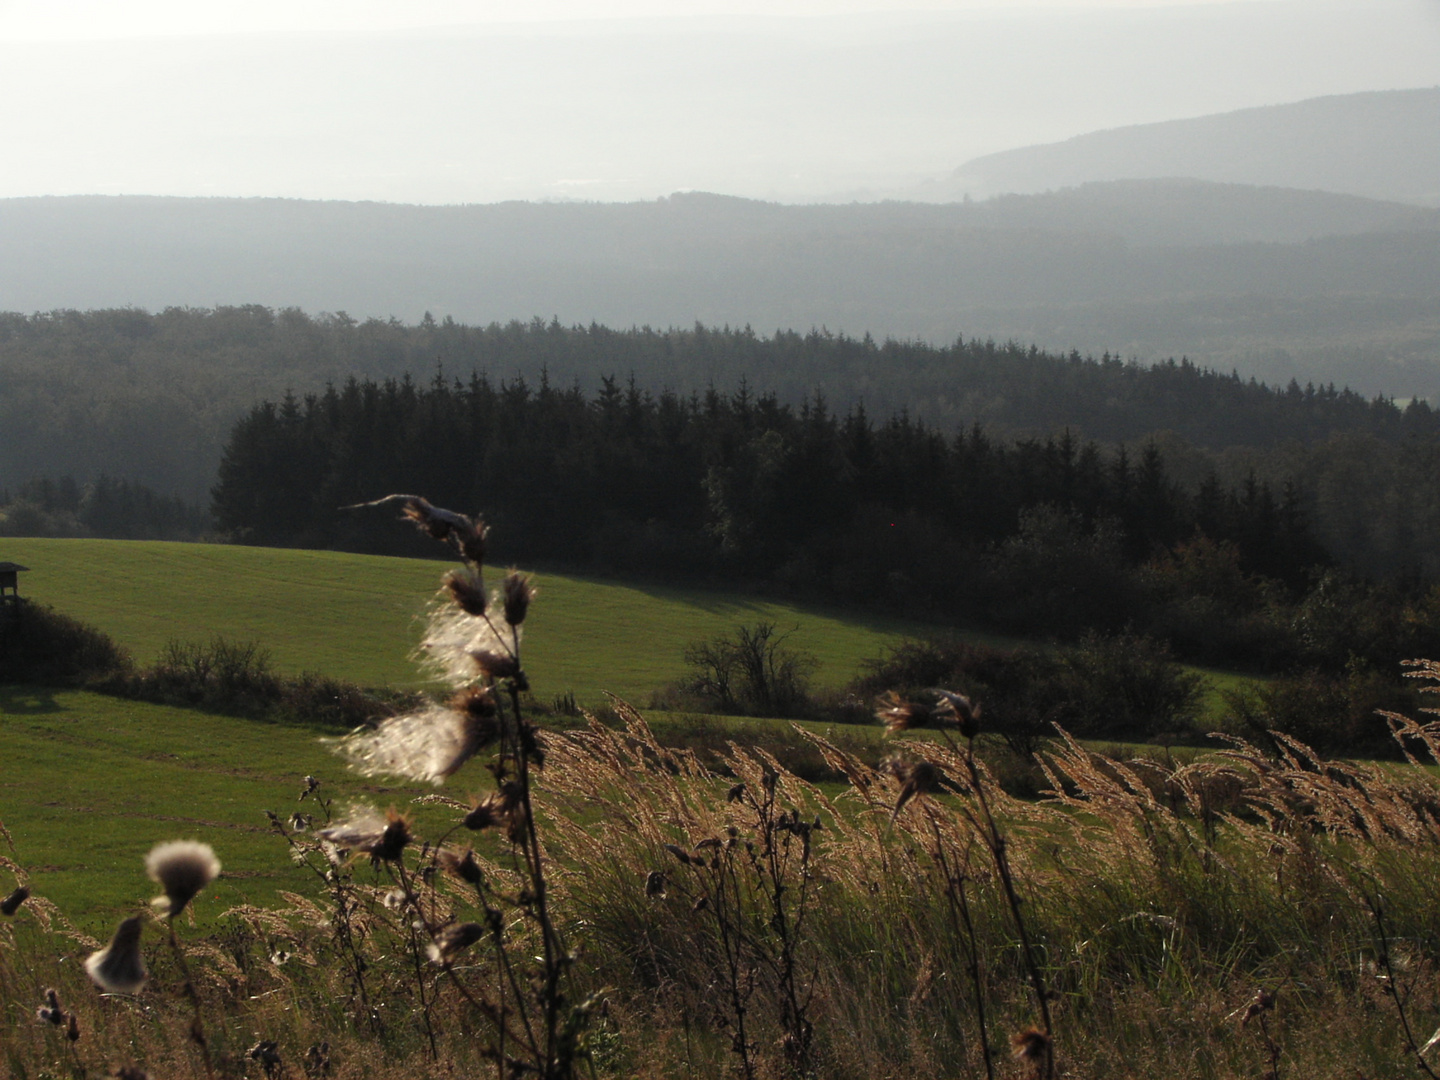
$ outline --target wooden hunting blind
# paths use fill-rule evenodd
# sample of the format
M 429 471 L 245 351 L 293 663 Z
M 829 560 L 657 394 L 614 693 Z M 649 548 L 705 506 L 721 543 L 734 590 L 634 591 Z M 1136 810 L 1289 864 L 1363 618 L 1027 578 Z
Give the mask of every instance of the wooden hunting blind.
M 0 562 L 0 600 L 18 600 L 18 574 L 28 570 L 28 568 L 13 562 Z

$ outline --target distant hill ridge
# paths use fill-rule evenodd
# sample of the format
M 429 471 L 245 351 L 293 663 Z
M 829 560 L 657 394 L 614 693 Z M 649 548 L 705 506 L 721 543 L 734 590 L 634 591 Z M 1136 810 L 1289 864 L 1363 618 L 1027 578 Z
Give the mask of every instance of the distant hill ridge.
M 1440 207 L 1440 87 L 1318 97 L 1295 103 L 1092 132 L 1057 143 L 1029 146 L 978 157 L 960 166 L 950 178 L 931 187 L 923 197 L 937 200 L 1047 191 L 1095 181 L 1173 177 L 1333 192 Z

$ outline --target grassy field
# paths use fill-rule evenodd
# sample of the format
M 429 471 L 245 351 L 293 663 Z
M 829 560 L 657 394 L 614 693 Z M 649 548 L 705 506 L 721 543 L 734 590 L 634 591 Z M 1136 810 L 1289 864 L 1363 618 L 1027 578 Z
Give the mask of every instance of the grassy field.
M 263 810 L 272 809 L 286 817 L 295 810 L 305 774 L 317 775 L 340 806 L 360 800 L 382 807 L 407 804 L 420 789 L 387 787 L 353 778 L 309 731 L 72 691 L 0 686 L 0 761 L 4 762 L 5 785 L 0 796 L 0 817 L 15 843 L 14 857 L 31 872 L 35 890 L 55 901 L 73 918 L 106 920 L 154 894 L 143 870 L 143 855 L 157 842 L 182 837 L 212 843 L 225 867 L 224 877 L 196 904 L 200 918 L 242 902 L 271 902 L 276 888 L 301 886 L 305 879 L 289 865 L 283 842 L 271 835 Z
M 21 538 L 0 542 L 0 557 L 31 568 L 21 579 L 21 593 L 101 628 L 145 662 L 154 660 L 169 639 L 204 640 L 216 634 L 262 643 L 281 672 L 311 670 L 366 684 L 419 685 L 419 675 L 407 655 L 420 635 L 421 618 L 447 563 L 324 552 L 173 543 Z M 572 691 L 581 702 L 599 702 L 606 691 L 643 703 L 656 687 L 682 674 L 684 645 L 733 629 L 738 624 L 769 620 L 783 629 L 796 628 L 789 642 L 819 658 L 818 685 L 841 686 L 888 643 L 933 629 L 923 625 L 701 591 L 645 587 L 543 573 L 536 576 L 541 592 L 527 627 L 527 666 L 542 699 Z

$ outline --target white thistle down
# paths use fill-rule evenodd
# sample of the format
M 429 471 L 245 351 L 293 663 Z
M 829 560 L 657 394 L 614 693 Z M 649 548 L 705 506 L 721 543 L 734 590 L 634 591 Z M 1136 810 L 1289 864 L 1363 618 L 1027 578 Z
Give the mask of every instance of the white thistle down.
M 488 741 L 475 719 L 464 713 L 437 705 L 418 712 L 388 718 L 373 729 L 362 729 L 340 738 L 329 741 L 333 749 L 356 771 L 365 776 L 398 776 L 438 785 L 455 772 Z
M 489 618 L 472 616 L 447 603 L 432 611 L 418 654 L 422 666 L 434 677 L 452 687 L 459 688 L 470 684 L 477 675 L 476 653 L 515 657 L 522 628 L 499 624 Z M 492 602 L 492 609 L 499 606 L 498 595 Z
M 89 956 L 84 963 L 85 972 L 105 993 L 136 994 L 142 988 L 148 976 L 140 951 L 140 942 L 144 919 L 134 915 L 120 923 L 109 945 Z
M 145 863 L 148 876 L 163 887 L 165 893 L 150 902 L 159 914 L 174 919 L 199 892 L 221 873 L 221 864 L 208 844 L 182 840 L 159 844 L 147 855 Z

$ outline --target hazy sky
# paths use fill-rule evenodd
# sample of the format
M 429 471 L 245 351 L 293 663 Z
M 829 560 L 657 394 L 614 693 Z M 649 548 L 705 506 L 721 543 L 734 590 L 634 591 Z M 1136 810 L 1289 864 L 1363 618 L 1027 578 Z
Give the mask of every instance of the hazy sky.
M 89 193 L 276 196 L 480 203 L 507 198 L 648 198 L 687 188 L 789 200 L 895 194 L 980 154 L 1110 127 L 1354 91 L 1440 85 L 1440 0 L 1254 0 L 1226 3 L 1070 0 L 989 4 L 959 0 L 471 0 L 225 0 L 0 0 L 0 196 Z

